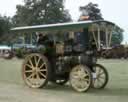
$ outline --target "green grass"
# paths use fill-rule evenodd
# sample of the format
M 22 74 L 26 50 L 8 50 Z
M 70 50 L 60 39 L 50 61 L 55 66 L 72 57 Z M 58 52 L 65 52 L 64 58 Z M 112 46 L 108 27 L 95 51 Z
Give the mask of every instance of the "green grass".
M 52 97 L 55 101 L 55 99 L 61 102 L 128 102 L 128 60 L 99 60 L 98 62 L 106 67 L 109 73 L 109 80 L 108 84 L 105 89 L 101 90 L 96 90 L 92 89 L 88 91 L 88 92 L 84 94 L 82 93 L 78 93 L 74 91 L 68 86 L 57 86 L 51 85 L 45 88 L 46 89 L 37 90 L 37 92 L 35 95 L 37 94 L 43 98 L 43 96 L 48 97 L 48 100 L 52 100 Z M 0 59 L 0 82 L 14 83 L 15 84 L 22 85 L 24 86 L 21 76 L 21 72 L 22 60 L 12 59 L 13 60 L 8 60 Z M 31 89 L 29 90 L 32 90 L 31 92 L 34 90 Z M 50 102 L 52 101 L 47 101 Z
M 24 83 L 22 81 L 21 74 L 22 60 L 12 59 L 13 60 L 8 60 L 0 59 L 0 81 L 2 81 L 14 83 L 19 83 L 17 84 L 22 83 Z

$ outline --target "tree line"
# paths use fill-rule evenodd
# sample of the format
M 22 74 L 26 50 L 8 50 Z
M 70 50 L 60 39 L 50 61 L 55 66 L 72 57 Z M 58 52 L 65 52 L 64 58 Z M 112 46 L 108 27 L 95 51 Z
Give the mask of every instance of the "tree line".
M 14 16 L 13 17 L 1 16 L 0 14 L 0 44 L 10 44 L 15 42 L 15 38 L 18 36 L 11 34 L 11 36 L 9 31 L 11 27 L 22 26 L 36 25 L 45 24 L 61 23 L 66 22 L 71 22 L 72 20 L 71 15 L 70 15 L 68 10 L 65 9 L 64 4 L 65 0 L 24 0 L 24 5 L 17 5 L 16 8 L 16 12 Z M 98 4 L 95 4 L 90 2 L 90 3 L 84 6 L 79 7 L 79 9 L 81 13 L 80 17 L 79 17 L 78 21 L 81 21 L 81 17 L 84 16 L 89 16 L 89 20 L 103 20 L 102 14 L 100 9 L 98 6 Z M 115 44 L 119 44 L 122 42 L 123 38 L 123 30 L 118 30 L 118 31 L 113 33 L 112 38 L 112 43 Z

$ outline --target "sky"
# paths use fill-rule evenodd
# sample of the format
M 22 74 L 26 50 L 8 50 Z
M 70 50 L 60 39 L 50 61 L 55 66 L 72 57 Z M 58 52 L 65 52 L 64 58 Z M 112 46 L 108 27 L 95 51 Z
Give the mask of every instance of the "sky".
M 90 2 L 96 3 L 98 4 L 100 9 L 101 9 L 101 13 L 103 14 L 103 18 L 106 20 L 108 20 L 115 23 L 119 26 L 124 29 L 125 33 L 124 31 L 124 39 L 123 43 L 128 42 L 128 21 L 127 23 L 128 15 L 128 11 L 127 13 L 128 7 L 128 0 L 66 0 L 65 5 L 65 9 L 68 9 L 74 21 L 76 21 L 78 18 L 80 14 L 79 9 L 80 6 L 82 6 L 86 5 Z M 16 5 L 19 4 L 23 4 L 23 0 L 1 0 L 0 3 L 0 14 L 8 16 L 13 16 L 15 14 L 16 10 Z

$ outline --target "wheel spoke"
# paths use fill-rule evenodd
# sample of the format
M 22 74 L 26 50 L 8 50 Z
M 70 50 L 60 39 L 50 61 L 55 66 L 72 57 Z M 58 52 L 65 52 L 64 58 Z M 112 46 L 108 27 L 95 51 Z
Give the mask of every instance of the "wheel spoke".
M 27 76 L 27 80 L 28 80 L 34 77 L 35 73 L 32 73 L 28 78 Z
M 105 79 L 105 77 L 101 76 L 98 77 L 101 79 Z
M 86 72 L 83 76 L 85 78 L 89 76 Z
M 78 85 L 78 80 L 77 79 L 73 79 L 72 82 L 74 85 Z
M 41 76 L 44 76 L 42 77 L 46 78 L 46 75 L 40 72 L 39 72 Z
M 79 80 L 79 76 L 72 76 L 72 78 L 77 80 L 78 78 Z
M 27 66 L 32 69 L 33 69 L 33 66 L 32 66 L 28 64 L 25 65 Z
M 36 63 L 37 65 L 37 59 L 35 55 L 34 57 L 35 65 L 37 68 Z
M 81 87 L 84 88 L 88 86 L 87 82 L 83 81 L 81 83 Z
M 84 81 L 89 82 L 89 79 L 83 79 Z
M 78 76 L 78 73 L 77 72 L 73 72 L 72 75 L 73 76 Z
M 45 72 L 48 70 L 46 69 L 41 69 L 38 71 Z
M 39 79 L 40 79 L 39 73 L 36 73 L 36 78 Z
M 99 67 L 97 73 L 99 74 L 101 71 L 101 69 Z
M 26 70 L 25 73 L 27 73 L 34 72 L 32 70 Z
M 100 87 L 99 82 L 96 78 L 95 83 L 96 88 L 97 87 Z
M 78 79 L 79 77 L 78 73 L 77 72 L 73 72 L 71 76 L 73 79 Z
M 36 64 L 36 66 L 37 68 L 41 59 L 40 56 Z
M 103 70 L 100 74 L 99 72 L 99 76 L 100 76 L 104 74 Z
M 44 63 L 38 68 L 40 69 L 46 64 Z
M 103 82 L 99 79 L 97 79 L 97 81 L 99 85 L 99 86 L 103 84 Z M 100 83 L 101 83 L 101 84 L 100 85 Z
M 31 59 L 31 58 L 28 60 L 32 67 L 34 67 L 32 62 Z

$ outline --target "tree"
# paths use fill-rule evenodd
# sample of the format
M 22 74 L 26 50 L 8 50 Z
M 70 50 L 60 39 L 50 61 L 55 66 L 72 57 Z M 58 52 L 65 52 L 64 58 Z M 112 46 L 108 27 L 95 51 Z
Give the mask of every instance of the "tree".
M 4 43 L 2 42 L 8 40 L 8 37 L 9 31 L 12 25 L 11 20 L 11 18 L 6 16 L 0 16 L 0 43 Z
M 91 1 L 90 3 L 84 6 L 81 6 L 80 9 L 81 13 L 82 12 L 81 16 L 89 16 L 89 20 L 103 20 L 102 13 L 101 15 L 101 11 L 98 7 L 98 4 L 93 4 Z
M 2 16 L 4 17 L 0 16 L 0 38 L 4 33 L 8 33 L 8 32 L 10 29 L 11 25 L 10 18 L 6 16 Z
M 123 33 L 124 31 L 122 29 L 118 28 L 114 30 L 112 36 L 112 45 L 117 45 L 121 44 L 121 43 L 123 40 Z
M 82 6 L 81 5 L 80 10 L 82 13 L 80 16 L 79 20 L 84 20 L 86 19 L 81 19 L 82 16 L 89 16 L 89 19 L 86 20 L 104 20 L 104 17 L 103 19 L 101 11 L 98 7 L 98 4 L 94 4 L 90 2 L 90 3 L 84 6 Z M 122 44 L 121 43 L 123 40 L 123 30 L 119 28 L 115 28 L 117 29 L 114 29 L 112 36 L 112 45 L 118 44 Z
M 25 5 L 17 5 L 17 10 L 16 14 L 13 18 L 13 23 L 17 26 L 34 25 L 44 24 L 59 23 L 64 22 L 71 21 L 71 17 L 67 10 L 65 10 L 63 4 L 64 0 L 24 0 Z

